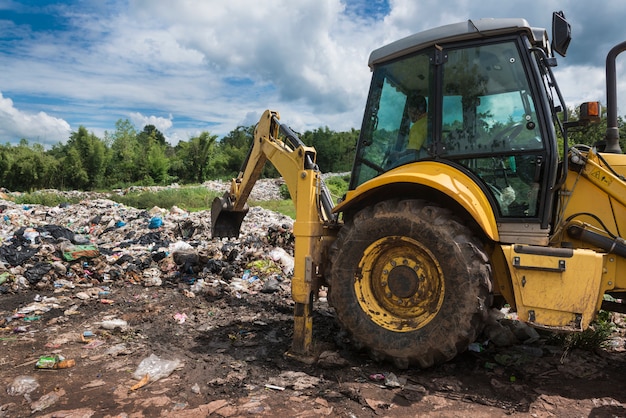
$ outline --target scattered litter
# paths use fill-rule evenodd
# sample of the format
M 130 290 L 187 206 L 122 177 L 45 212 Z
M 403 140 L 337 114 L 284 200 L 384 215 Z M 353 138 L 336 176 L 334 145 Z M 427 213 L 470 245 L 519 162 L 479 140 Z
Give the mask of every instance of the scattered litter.
M 85 349 L 93 349 L 101 346 L 105 344 L 105 341 L 97 339 L 95 339 L 90 341 L 84 346 L 82 347 Z
M 480 353 L 481 352 L 484 350 L 483 346 L 479 343 L 477 342 L 475 342 L 468 345 L 468 351 Z
M 147 375 L 150 382 L 154 382 L 162 378 L 170 375 L 173 371 L 182 366 L 181 361 L 177 359 L 171 360 L 165 360 L 160 358 L 154 354 L 152 354 L 148 357 L 143 359 L 132 376 L 137 380 L 143 381 Z
M 285 389 L 285 387 L 269 384 L 265 384 L 264 387 L 268 389 L 271 389 L 280 391 L 284 391 Z
M 278 376 L 270 379 L 269 384 L 280 387 L 291 387 L 297 391 L 315 388 L 319 384 L 320 380 L 319 378 L 309 375 L 303 372 L 285 371 Z
M 322 368 L 331 369 L 339 367 L 345 367 L 350 363 L 346 359 L 341 356 L 338 352 L 334 351 L 325 351 L 320 354 L 317 364 Z
M 104 380 L 98 379 L 89 382 L 81 387 L 81 390 L 99 387 L 106 385 L 106 383 Z
M 22 375 L 23 376 L 17 376 L 7 387 L 7 392 L 9 396 L 15 396 L 26 395 L 34 391 L 39 387 L 39 383 L 35 377 Z
M 401 379 L 397 377 L 394 373 L 390 372 L 385 376 L 385 380 L 384 382 L 386 387 L 393 387 L 391 388 L 401 387 L 406 383 L 406 379 Z
M 280 247 L 275 247 L 270 251 L 269 256 L 273 260 L 280 263 L 282 267 L 285 274 L 292 274 L 294 267 L 294 260 L 292 256 L 288 254 L 286 250 Z
M 53 356 L 41 356 L 36 363 L 35 366 L 38 369 L 61 369 L 70 368 L 75 366 L 75 359 L 66 359 L 60 355 L 55 355 Z
M 36 401 L 31 403 L 31 409 L 32 413 L 43 411 L 53 405 L 61 399 L 65 394 L 65 390 L 61 389 L 59 390 L 50 392 L 45 394 L 40 398 Z
M 102 328 L 109 330 L 113 330 L 117 328 L 121 328 L 119 329 L 124 330 L 128 327 L 128 325 L 127 321 L 120 319 L 112 319 L 110 320 L 106 320 L 101 322 L 100 325 Z
M 130 351 L 126 345 L 125 343 L 120 343 L 111 347 L 106 350 L 105 355 L 114 356 L 112 357 L 119 355 L 123 353 L 127 353 Z
M 60 248 L 63 254 L 63 258 L 67 261 L 74 261 L 84 257 L 85 258 L 94 258 L 99 256 L 99 250 L 97 246 L 92 244 L 86 245 L 76 245 L 71 244 L 67 245 L 64 245 Z
M 92 297 L 86 292 L 77 292 L 74 296 L 79 299 L 84 300 L 88 300 Z
M 182 324 L 186 322 L 187 316 L 185 313 L 176 313 L 174 316 L 174 318 L 178 324 Z
M 139 382 L 132 386 L 131 386 L 130 390 L 133 391 L 139 389 L 149 383 L 150 379 L 150 375 L 149 374 L 145 374 L 139 381 Z
M 156 229 L 161 227 L 163 225 L 163 221 L 161 217 L 154 217 L 150 219 L 149 223 L 148 228 L 152 229 Z

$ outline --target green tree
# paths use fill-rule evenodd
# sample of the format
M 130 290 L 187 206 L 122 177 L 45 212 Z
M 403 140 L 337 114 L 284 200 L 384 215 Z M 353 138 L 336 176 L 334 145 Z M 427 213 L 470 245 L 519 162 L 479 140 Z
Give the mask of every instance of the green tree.
M 98 138 L 95 134 L 88 132 L 84 126 L 80 126 L 78 131 L 71 133 L 70 138 L 67 143 L 67 149 L 66 153 L 69 154 L 69 150 L 73 149 L 77 151 L 82 167 L 87 174 L 87 184 L 83 187 L 92 189 L 103 184 L 104 176 L 107 164 L 107 151 L 104 142 Z
M 326 127 L 316 129 L 312 131 L 307 131 L 302 135 L 302 139 L 306 144 L 314 147 L 317 152 L 317 163 L 321 171 L 326 172 L 342 172 L 349 171 L 353 162 L 355 149 L 358 138 L 359 131 L 354 129 L 348 132 L 335 132 Z
M 204 182 L 208 177 L 210 164 L 215 154 L 215 144 L 217 137 L 205 131 L 196 137 L 192 137 L 189 141 L 181 141 L 174 147 L 175 155 L 171 159 L 170 174 L 185 183 L 195 182 L 200 183 Z
M 7 146 L 2 149 L 2 162 L 1 166 L 3 170 L 1 174 L 4 186 L 10 190 L 19 191 L 31 191 L 36 189 L 53 187 L 54 185 L 51 181 L 58 165 L 55 159 L 47 155 L 42 145 L 38 144 L 30 146 L 26 139 L 21 139 L 19 145 L 14 147 Z
M 82 159 L 79 152 L 76 148 L 69 148 L 62 162 L 61 171 L 61 177 L 63 180 L 63 184 L 62 188 L 69 187 L 67 188 L 83 190 L 87 188 L 89 184 L 89 176 L 84 167 Z
M 254 133 L 254 126 L 245 127 L 239 126 L 216 143 L 215 151 L 213 155 L 209 170 L 212 177 L 225 178 L 231 178 L 237 176 L 240 169 L 253 141 Z
M 173 147 L 174 153 L 169 159 L 170 164 L 169 173 L 172 178 L 182 182 L 186 182 L 190 181 L 188 177 L 187 163 L 186 159 L 189 152 L 189 142 L 181 141 Z
M 146 146 L 152 142 L 154 142 L 161 146 L 165 147 L 167 144 L 165 137 L 154 125 L 146 125 L 141 132 L 137 135 L 137 139 L 140 145 Z
M 137 133 L 134 127 L 128 119 L 121 119 L 116 122 L 116 128 L 115 132 L 107 136 L 110 140 L 110 158 L 107 170 L 107 177 L 110 179 L 108 184 L 116 184 L 120 185 L 129 184 L 138 180 L 136 169 L 136 164 L 141 157 L 139 153 L 139 146 L 137 140 Z
M 594 145 L 603 146 L 605 141 L 607 126 L 607 116 L 606 107 L 601 107 L 601 120 L 597 123 L 590 124 L 574 128 L 568 129 L 569 144 L 572 145 L 577 144 Z M 626 151 L 626 125 L 622 117 L 619 115 L 617 122 L 620 135 L 620 146 L 623 151 Z M 579 119 L 579 107 L 577 107 L 568 109 L 568 121 L 575 121 Z
M 165 184 L 169 179 L 168 173 L 170 166 L 170 162 L 165 153 L 165 146 L 155 143 L 148 149 L 147 157 L 148 175 L 158 184 Z
M 190 139 L 187 158 L 189 163 L 188 166 L 191 172 L 191 177 L 193 181 L 200 183 L 204 182 L 207 178 L 208 169 L 212 150 L 217 137 L 205 131 L 198 136 Z

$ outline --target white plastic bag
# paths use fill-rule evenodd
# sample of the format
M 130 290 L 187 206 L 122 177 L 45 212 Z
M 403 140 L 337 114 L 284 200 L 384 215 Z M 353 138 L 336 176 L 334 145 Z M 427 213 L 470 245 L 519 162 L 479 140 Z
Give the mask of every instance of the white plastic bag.
M 273 261 L 278 262 L 281 266 L 284 274 L 293 274 L 294 266 L 294 258 L 286 252 L 283 248 L 275 247 L 270 251 L 269 256 Z
M 31 376 L 26 376 L 22 375 L 15 378 L 12 383 L 7 386 L 7 392 L 9 396 L 14 396 L 25 395 L 30 393 L 36 390 L 40 386 L 36 378 Z
M 177 359 L 171 360 L 165 360 L 160 358 L 154 354 L 152 354 L 141 361 L 133 375 L 134 379 L 141 380 L 147 373 L 149 376 L 149 381 L 153 382 L 168 376 L 176 369 L 182 366 L 181 361 Z

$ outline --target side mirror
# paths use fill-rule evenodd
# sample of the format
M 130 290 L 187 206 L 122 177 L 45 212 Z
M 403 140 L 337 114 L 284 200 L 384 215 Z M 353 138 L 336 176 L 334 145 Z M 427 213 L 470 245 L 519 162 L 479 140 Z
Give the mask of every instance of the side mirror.
M 562 11 L 553 13 L 552 30 L 552 49 L 560 55 L 565 57 L 567 49 L 571 40 L 571 27 L 565 18 L 564 14 Z

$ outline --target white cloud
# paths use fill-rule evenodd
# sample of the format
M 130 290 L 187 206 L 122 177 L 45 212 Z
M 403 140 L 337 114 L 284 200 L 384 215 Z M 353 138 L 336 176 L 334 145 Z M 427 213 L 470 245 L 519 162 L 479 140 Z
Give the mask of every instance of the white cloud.
M 221 136 L 241 125 L 254 123 L 266 107 L 279 111 L 284 121 L 300 132 L 326 125 L 335 131 L 360 127 L 370 76 L 367 60 L 371 51 L 391 41 L 434 26 L 483 17 L 525 17 L 533 26 L 550 27 L 552 10 L 564 10 L 572 25 L 573 39 L 568 57 L 560 60 L 557 75 L 569 104 L 574 105 L 596 95 L 598 87 L 602 89 L 604 64 L 602 56 L 622 33 L 620 14 L 626 7 L 616 0 L 601 8 L 590 3 L 571 0 L 548 0 L 542 8 L 529 8 L 521 3 L 484 0 L 480 2 L 425 0 L 389 0 L 390 13 L 373 19 L 353 12 L 363 10 L 362 0 L 265 0 L 233 0 L 222 2 L 177 1 L 175 7 L 170 0 L 115 0 L 105 3 L 81 2 L 72 7 L 58 5 L 56 10 L 64 10 L 64 30 L 31 31 L 30 26 L 0 22 L 0 33 L 8 34 L 0 46 L 3 70 L 0 74 L 0 91 L 13 98 L 34 96 L 59 98 L 53 112 L 74 125 L 83 125 L 95 132 L 113 129 L 115 122 L 130 115 L 140 128 L 150 122 L 168 137 L 186 139 L 204 130 Z M 53 108 L 29 104 L 29 111 L 35 116 L 40 109 L 51 114 Z M 593 80 L 568 67 L 574 64 L 593 76 Z M 146 115 L 173 115 L 177 117 L 155 118 L 153 124 Z M 626 90 L 617 99 L 626 104 Z M 351 1 L 348 14 L 344 4 Z M 28 139 L 38 135 L 25 132 Z
M 65 120 L 48 115 L 44 112 L 32 113 L 25 112 L 20 110 L 15 107 L 13 101 L 9 98 L 5 98 L 0 91 L 0 137 L 8 140 L 6 141 L 18 141 L 23 138 L 28 139 L 30 143 L 39 143 L 43 145 L 49 145 L 67 140 L 70 133 L 70 126 Z
M 133 124 L 141 131 L 146 125 L 152 125 L 156 127 L 159 131 L 164 132 L 171 128 L 173 124 L 173 118 L 171 114 L 167 118 L 154 116 L 155 115 L 147 116 L 144 115 L 139 112 L 131 112 L 130 115 L 130 119 Z

